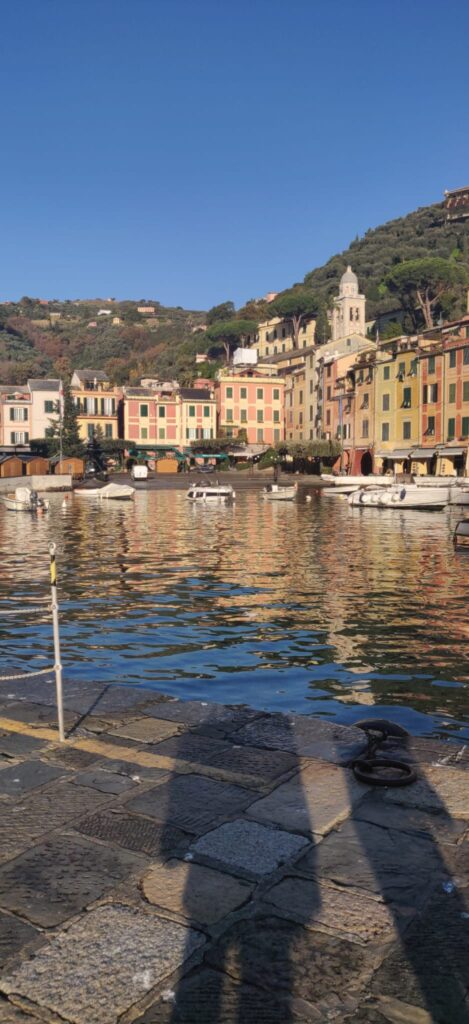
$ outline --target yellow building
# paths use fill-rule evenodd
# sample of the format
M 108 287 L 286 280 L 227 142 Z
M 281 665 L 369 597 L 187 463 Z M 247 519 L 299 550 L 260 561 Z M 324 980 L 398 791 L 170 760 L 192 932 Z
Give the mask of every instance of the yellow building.
M 305 408 L 305 368 L 304 364 L 294 368 L 285 378 L 285 439 L 301 441 L 305 439 L 309 436 L 306 432 L 305 427 L 305 421 L 306 417 Z
M 256 335 L 246 339 L 249 346 L 257 351 L 259 361 L 273 356 L 277 356 L 295 350 L 292 323 L 289 319 L 273 318 L 260 324 Z M 297 350 L 308 348 L 315 344 L 315 331 L 316 323 L 315 318 L 305 318 L 300 327 Z
M 84 440 L 88 440 L 97 432 L 102 431 L 103 436 L 107 438 L 118 438 L 119 434 L 118 425 L 118 411 L 121 398 L 121 390 L 112 386 L 107 375 L 102 371 L 87 369 L 74 370 L 71 381 L 71 391 L 73 400 L 77 410 L 77 415 L 80 437 Z

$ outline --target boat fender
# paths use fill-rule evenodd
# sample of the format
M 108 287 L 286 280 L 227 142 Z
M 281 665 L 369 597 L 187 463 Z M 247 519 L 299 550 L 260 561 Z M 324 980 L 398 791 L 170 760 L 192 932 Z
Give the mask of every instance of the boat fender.
M 399 495 L 400 500 L 402 500 L 405 498 L 406 494 L 406 489 L 403 487 L 400 492 Z

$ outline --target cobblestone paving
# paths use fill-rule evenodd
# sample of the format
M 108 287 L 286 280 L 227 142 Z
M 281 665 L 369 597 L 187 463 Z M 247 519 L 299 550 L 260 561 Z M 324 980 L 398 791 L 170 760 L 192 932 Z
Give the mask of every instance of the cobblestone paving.
M 414 762 L 420 780 L 410 788 L 377 790 L 357 783 L 349 765 L 364 745 L 360 731 L 301 716 L 268 715 L 248 709 L 172 700 L 140 688 L 65 683 L 68 737 L 65 747 L 58 744 L 54 729 L 53 690 L 49 682 L 32 682 L 15 691 L 0 682 L 0 1024 L 261 1024 L 469 1024 L 469 760 L 456 744 L 412 739 L 404 749 L 394 742 L 391 754 Z

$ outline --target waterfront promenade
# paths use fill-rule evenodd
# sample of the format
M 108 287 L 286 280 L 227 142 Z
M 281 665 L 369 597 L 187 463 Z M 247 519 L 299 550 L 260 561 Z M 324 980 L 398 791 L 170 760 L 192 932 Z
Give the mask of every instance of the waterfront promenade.
M 310 717 L 265 714 L 248 708 L 171 700 L 150 690 L 67 681 L 65 685 L 67 744 L 57 743 L 53 681 L 0 681 L 0 1023 L 18 1024 L 36 1021 L 88 1024 L 301 1024 L 331 1021 L 358 1024 L 469 1024 L 469 753 L 462 744 L 416 739 L 387 748 L 415 764 L 419 781 L 410 787 L 378 790 L 357 783 L 349 766 L 364 745 L 363 732 Z

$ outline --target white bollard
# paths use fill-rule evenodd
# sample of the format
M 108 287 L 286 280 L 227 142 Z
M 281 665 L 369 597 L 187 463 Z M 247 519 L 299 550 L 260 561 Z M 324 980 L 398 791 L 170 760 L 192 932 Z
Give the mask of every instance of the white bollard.
M 59 629 L 58 605 L 57 590 L 56 549 L 55 543 L 51 542 L 49 545 L 50 561 L 50 574 L 52 615 L 54 646 L 54 664 L 56 683 L 56 692 L 59 736 L 60 742 L 65 742 L 64 720 L 63 707 L 62 672 Z

